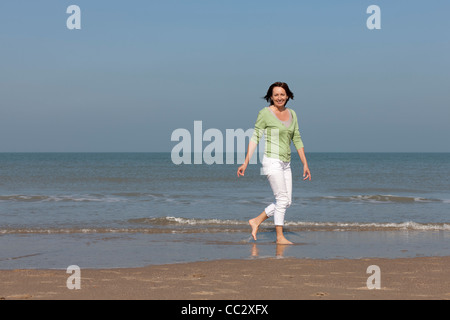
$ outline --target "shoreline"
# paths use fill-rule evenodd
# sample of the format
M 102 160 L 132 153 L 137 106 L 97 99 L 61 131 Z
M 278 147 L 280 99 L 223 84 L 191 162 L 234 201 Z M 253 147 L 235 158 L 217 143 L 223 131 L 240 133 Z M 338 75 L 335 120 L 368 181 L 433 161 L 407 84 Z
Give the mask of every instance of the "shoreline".
M 76 275 L 60 269 L 28 269 L 0 270 L 0 300 L 20 300 L 24 299 L 39 300 L 141 300 L 321 300 L 357 300 L 393 300 L 402 299 L 415 300 L 438 299 L 450 299 L 450 256 L 435 256 L 433 257 L 341 259 L 268 258 L 216 260 L 156 265 L 132 268 L 88 269 L 80 269 L 79 279 L 80 289 L 68 289 L 67 282 L 75 284 L 76 280 L 72 281 Z M 380 289 L 368 289 L 368 277 L 374 278 L 377 272 L 368 271 L 369 266 L 379 266 Z

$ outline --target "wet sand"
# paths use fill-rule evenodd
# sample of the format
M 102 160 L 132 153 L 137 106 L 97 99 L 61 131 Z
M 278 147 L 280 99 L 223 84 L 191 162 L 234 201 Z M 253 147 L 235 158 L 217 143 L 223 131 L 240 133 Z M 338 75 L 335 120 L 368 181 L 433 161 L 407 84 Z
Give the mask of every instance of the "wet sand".
M 63 270 L 41 270 L 37 269 L 17 270 L 0 270 L 0 300 L 32 299 L 39 300 L 116 299 L 187 300 L 257 300 L 362 299 L 366 300 L 379 299 L 450 299 L 450 257 L 420 257 L 416 258 L 384 259 L 380 258 L 366 259 L 320 260 L 313 259 L 275 258 L 240 260 L 221 260 L 163 265 L 155 265 L 139 268 L 103 269 L 84 269 L 80 266 L 80 289 L 68 289 L 67 280 L 72 275 Z M 367 280 L 376 274 L 367 273 L 367 268 L 373 264 L 379 267 L 381 289 L 368 289 Z M 76 284 L 75 280 L 69 283 Z

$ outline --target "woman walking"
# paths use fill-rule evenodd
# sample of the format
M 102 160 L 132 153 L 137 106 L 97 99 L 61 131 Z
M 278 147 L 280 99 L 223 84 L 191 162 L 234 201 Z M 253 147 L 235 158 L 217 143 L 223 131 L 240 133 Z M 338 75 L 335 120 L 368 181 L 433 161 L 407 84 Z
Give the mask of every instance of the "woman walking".
M 293 142 L 296 149 L 303 164 L 303 180 L 311 179 L 311 175 L 308 166 L 304 150 L 304 146 L 298 128 L 298 122 L 296 114 L 292 109 L 286 107 L 287 102 L 294 97 L 287 84 L 282 82 L 275 82 L 269 88 L 265 97 L 266 101 L 271 105 L 260 110 L 256 121 L 253 135 L 250 140 L 246 157 L 244 163 L 237 169 L 237 176 L 244 176 L 245 171 L 250 160 L 263 133 L 265 136 L 265 153 L 262 161 L 263 171 L 267 177 L 275 197 L 275 202 L 266 207 L 264 211 L 258 216 L 250 220 L 249 223 L 252 229 L 252 235 L 255 241 L 257 239 L 256 234 L 261 223 L 270 217 L 274 216 L 274 223 L 276 228 L 277 244 L 292 244 L 283 234 L 284 219 L 286 210 L 291 204 L 292 198 L 292 175 L 290 165 L 291 158 L 290 143 Z

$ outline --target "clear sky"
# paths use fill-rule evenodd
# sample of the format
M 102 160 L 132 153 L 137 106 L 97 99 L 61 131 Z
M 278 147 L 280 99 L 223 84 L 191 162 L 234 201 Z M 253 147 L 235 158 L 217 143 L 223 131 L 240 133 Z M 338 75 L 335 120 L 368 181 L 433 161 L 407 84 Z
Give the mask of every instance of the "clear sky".
M 450 152 L 450 1 L 446 0 L 347 0 L 274 1 L 258 0 L 136 0 L 132 1 L 52 0 L 1 0 L 0 8 L 0 152 L 36 152 L 170 151 L 177 143 L 171 141 L 171 132 L 180 127 L 193 132 L 193 120 L 203 120 L 203 129 L 214 128 L 221 130 L 253 127 L 258 111 L 267 104 L 262 98 L 270 84 L 276 81 L 287 82 L 296 98 L 288 104 L 299 116 L 300 128 L 306 151 L 357 152 Z M 81 10 L 81 30 L 69 30 L 66 25 L 68 5 L 77 4 Z M 372 15 L 365 12 L 371 4 L 381 8 L 381 30 L 368 30 L 366 20 Z

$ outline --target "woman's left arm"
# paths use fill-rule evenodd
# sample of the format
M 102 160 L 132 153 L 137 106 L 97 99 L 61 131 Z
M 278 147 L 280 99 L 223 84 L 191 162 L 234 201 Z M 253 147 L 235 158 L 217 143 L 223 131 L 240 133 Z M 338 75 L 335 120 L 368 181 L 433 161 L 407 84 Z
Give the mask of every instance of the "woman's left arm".
M 297 151 L 301 160 L 301 161 L 303 164 L 303 180 L 307 180 L 308 178 L 311 182 L 311 175 L 307 162 L 304 150 L 304 147 L 297 149 Z

